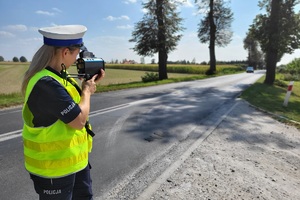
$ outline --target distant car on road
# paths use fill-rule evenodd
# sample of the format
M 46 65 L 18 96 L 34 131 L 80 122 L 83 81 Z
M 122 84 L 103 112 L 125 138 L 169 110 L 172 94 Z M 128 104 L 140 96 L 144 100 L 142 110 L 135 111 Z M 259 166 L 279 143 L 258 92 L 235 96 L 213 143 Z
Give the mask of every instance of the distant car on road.
M 254 68 L 250 66 L 246 68 L 246 72 L 249 73 L 254 73 Z

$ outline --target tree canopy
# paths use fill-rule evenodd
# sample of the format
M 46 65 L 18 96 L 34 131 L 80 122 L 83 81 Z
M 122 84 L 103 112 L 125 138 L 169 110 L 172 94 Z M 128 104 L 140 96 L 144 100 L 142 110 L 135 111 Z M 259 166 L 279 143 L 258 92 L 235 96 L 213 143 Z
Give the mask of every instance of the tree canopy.
M 294 12 L 295 5 L 299 3 L 299 0 L 259 0 L 259 6 L 266 9 L 266 13 L 262 14 L 256 16 L 253 23 L 250 27 L 250 31 L 254 38 L 259 41 L 262 50 L 266 55 L 266 66 L 267 70 L 266 77 L 264 83 L 272 85 L 274 83 L 275 79 L 276 64 L 279 62 L 285 53 L 293 53 L 294 50 L 300 47 L 300 14 Z
M 230 8 L 226 6 L 224 1 L 222 0 L 213 0 L 213 21 L 216 27 L 216 33 L 215 31 L 216 40 L 215 38 L 216 44 L 216 46 L 224 47 L 230 43 L 232 37 L 231 24 L 233 20 L 233 13 L 232 13 Z M 210 10 L 206 15 L 201 21 L 198 25 L 198 36 L 202 44 L 203 43 L 208 43 L 210 40 L 210 28 L 211 30 L 210 23 L 209 12 L 211 12 Z M 203 9 L 204 8 L 208 5 L 209 1 L 207 0 L 202 0 L 202 3 L 200 7 L 199 5 L 199 9 Z
M 13 57 L 12 61 L 13 59 L 13 62 L 19 62 L 19 59 L 17 57 Z
M 156 53 L 158 53 L 159 59 L 159 79 L 167 79 L 167 59 L 168 55 L 171 51 L 175 50 L 178 43 L 182 36 L 182 34 L 177 33 L 184 29 L 181 24 L 183 19 L 179 17 L 179 12 L 177 12 L 177 3 L 166 0 L 149 0 L 149 1 L 142 3 L 143 7 L 147 12 L 143 16 L 142 20 L 135 24 L 134 32 L 133 30 L 132 35 L 132 39 L 128 40 L 131 42 L 135 42 L 136 44 L 133 49 L 137 53 L 142 56 L 152 56 Z
M 230 43 L 232 37 L 231 24 L 233 20 L 233 14 L 230 8 L 226 6 L 224 0 L 195 0 L 195 3 L 198 3 L 199 10 L 205 10 L 206 12 L 204 17 L 198 25 L 198 36 L 201 43 L 209 43 L 210 57 L 210 69 L 208 74 L 213 74 L 216 70 L 216 66 L 215 45 L 223 47 Z
M 258 42 L 249 31 L 246 36 L 246 37 L 243 42 L 244 42 L 244 49 L 248 50 L 248 64 L 249 66 L 253 66 L 256 70 L 257 67 L 263 67 L 264 63 L 264 54 L 265 53 L 261 52 L 259 43 Z
M 19 62 L 27 62 L 27 61 L 26 57 L 22 56 L 21 56 L 19 60 L 21 61 Z

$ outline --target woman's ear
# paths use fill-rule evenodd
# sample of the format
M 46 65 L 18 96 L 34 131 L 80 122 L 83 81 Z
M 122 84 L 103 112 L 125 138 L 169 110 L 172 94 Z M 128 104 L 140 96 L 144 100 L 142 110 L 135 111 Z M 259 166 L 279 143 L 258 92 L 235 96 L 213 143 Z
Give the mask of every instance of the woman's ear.
M 69 49 L 67 48 L 63 48 L 61 53 L 63 57 L 67 55 L 69 53 Z

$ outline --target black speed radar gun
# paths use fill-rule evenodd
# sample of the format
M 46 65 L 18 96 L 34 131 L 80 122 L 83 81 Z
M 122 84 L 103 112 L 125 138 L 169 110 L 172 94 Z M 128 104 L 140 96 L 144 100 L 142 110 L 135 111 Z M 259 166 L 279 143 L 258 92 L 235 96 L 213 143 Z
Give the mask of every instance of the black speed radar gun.
M 83 78 L 86 80 L 87 80 L 91 79 L 94 75 L 99 74 L 101 73 L 101 69 L 105 70 L 105 63 L 103 59 L 101 58 L 96 58 L 94 54 L 91 52 L 89 52 L 86 48 L 80 52 L 79 57 L 76 62 L 77 70 L 78 74 L 78 78 Z

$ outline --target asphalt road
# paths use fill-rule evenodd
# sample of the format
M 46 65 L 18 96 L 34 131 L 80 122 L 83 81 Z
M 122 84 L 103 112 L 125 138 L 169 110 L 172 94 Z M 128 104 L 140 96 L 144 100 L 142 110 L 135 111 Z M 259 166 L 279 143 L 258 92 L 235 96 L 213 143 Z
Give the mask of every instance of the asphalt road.
M 117 192 L 129 197 L 134 193 L 141 193 L 148 184 L 184 152 L 189 145 L 189 141 L 198 139 L 199 135 L 191 135 L 194 129 L 201 127 L 204 131 L 220 117 L 231 105 L 234 99 L 246 88 L 253 83 L 263 75 L 264 71 L 257 71 L 253 74 L 245 73 L 220 77 L 197 81 L 178 83 L 152 87 L 126 90 L 97 94 L 92 97 L 90 119 L 95 134 L 93 151 L 90 156 L 92 167 L 93 190 L 96 199 L 104 199 Z M 23 160 L 21 130 L 22 128 L 21 107 L 0 111 L 1 128 L 0 133 L 0 186 L 1 190 L 0 199 L 4 200 L 37 199 L 32 183 L 23 165 Z M 166 154 L 173 156 L 167 160 L 162 161 Z

